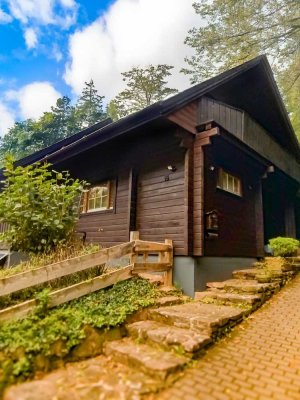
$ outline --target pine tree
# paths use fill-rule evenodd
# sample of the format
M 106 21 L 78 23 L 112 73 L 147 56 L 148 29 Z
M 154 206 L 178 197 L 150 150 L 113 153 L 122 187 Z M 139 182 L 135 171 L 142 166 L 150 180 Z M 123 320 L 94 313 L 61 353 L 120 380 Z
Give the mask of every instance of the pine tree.
M 103 110 L 103 102 L 104 96 L 100 96 L 96 88 L 92 79 L 91 78 L 90 82 L 85 82 L 85 86 L 82 91 L 81 95 L 78 100 L 76 107 L 75 113 L 77 122 L 81 129 L 88 127 L 106 118 L 106 114 Z

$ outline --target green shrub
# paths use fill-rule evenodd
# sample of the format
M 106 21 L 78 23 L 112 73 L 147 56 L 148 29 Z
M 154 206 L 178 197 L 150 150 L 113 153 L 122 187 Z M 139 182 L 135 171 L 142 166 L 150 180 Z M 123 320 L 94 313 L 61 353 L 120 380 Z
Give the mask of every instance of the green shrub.
M 299 246 L 299 242 L 297 239 L 284 237 L 277 237 L 269 240 L 269 244 L 271 248 L 273 251 L 274 256 L 280 256 L 284 257 L 285 256 L 289 256 L 293 255 L 298 248 Z
M 73 233 L 78 216 L 78 200 L 84 183 L 71 178 L 68 172 L 58 172 L 51 170 L 49 163 L 38 163 L 24 167 L 19 166 L 15 167 L 13 157 L 7 157 L 5 162 L 3 188 L 0 194 L 0 222 L 8 223 L 10 229 L 1 235 L 0 239 L 8 243 L 16 250 L 35 253 L 49 252 L 62 242 L 68 240 Z

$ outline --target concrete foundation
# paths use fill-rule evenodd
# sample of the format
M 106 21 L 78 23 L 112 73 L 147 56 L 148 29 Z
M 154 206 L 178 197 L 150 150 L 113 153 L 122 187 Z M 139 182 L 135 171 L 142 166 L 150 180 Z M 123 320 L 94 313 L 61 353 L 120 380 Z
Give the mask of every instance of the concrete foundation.
M 179 286 L 187 295 L 194 297 L 195 291 L 202 291 L 206 289 L 206 283 L 213 281 L 221 281 L 232 278 L 232 271 L 239 269 L 245 269 L 250 267 L 258 260 L 255 258 L 223 257 L 192 257 L 178 256 L 174 258 L 174 263 L 173 280 L 174 284 Z

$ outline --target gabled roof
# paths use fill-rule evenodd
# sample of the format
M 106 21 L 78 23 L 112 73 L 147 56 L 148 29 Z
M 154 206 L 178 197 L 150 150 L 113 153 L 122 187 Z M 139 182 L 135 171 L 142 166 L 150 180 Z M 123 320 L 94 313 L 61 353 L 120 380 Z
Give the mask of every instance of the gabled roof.
M 298 142 L 292 127 L 269 64 L 267 58 L 263 55 L 225 72 L 213 78 L 196 85 L 163 101 L 154 104 L 142 110 L 115 122 L 108 120 L 99 123 L 66 139 L 52 145 L 18 161 L 18 165 L 26 165 L 44 159 L 50 159 L 61 154 L 61 158 L 65 159 L 119 136 L 163 118 L 202 96 L 207 95 L 231 105 L 245 110 L 260 124 L 284 147 L 297 158 L 300 159 L 300 151 Z

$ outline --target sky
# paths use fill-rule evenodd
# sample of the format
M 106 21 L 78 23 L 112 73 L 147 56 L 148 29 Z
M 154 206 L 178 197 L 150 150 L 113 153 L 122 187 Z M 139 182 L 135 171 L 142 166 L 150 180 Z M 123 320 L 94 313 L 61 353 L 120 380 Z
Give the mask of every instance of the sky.
M 0 136 L 3 136 L 14 123 L 29 118 L 39 118 L 45 111 L 49 111 L 59 97 L 66 95 L 75 103 L 86 81 L 93 79 L 100 95 L 105 96 L 105 102 L 109 101 L 124 88 L 121 72 L 127 71 L 134 66 L 142 67 L 150 64 L 167 64 L 175 66 L 169 85 L 180 90 L 189 87 L 189 79 L 178 71 L 185 65 L 184 58 L 192 54 L 191 49 L 183 43 L 189 29 L 199 25 L 199 17 L 195 14 L 192 4 L 195 0 L 0 0 Z

